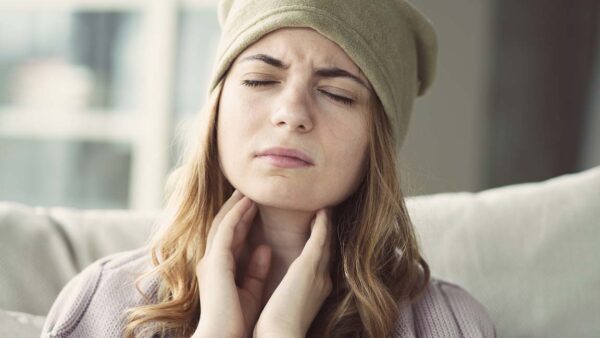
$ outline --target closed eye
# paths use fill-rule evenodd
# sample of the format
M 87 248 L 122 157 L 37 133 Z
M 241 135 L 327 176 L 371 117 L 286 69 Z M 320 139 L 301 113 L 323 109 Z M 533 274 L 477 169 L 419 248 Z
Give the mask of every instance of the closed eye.
M 352 105 L 354 104 L 354 100 L 349 98 L 337 95 L 332 94 L 326 91 L 319 89 L 319 91 L 336 101 L 340 102 L 347 105 Z M 266 81 L 248 80 L 244 80 L 241 85 L 250 86 L 248 87 L 266 86 L 277 82 L 275 81 Z

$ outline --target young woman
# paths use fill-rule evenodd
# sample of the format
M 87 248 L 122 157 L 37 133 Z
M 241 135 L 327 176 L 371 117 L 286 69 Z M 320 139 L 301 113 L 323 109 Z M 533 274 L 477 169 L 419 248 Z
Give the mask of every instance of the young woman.
M 430 277 L 428 266 L 421 256 L 399 184 L 396 155 L 404 139 L 414 96 L 422 95 L 432 82 L 437 52 L 433 27 L 414 7 L 402 0 L 367 2 L 360 0 L 240 0 L 220 2 L 219 17 L 223 30 L 211 92 L 181 165 L 171 176 L 166 217 L 147 247 L 106 257 L 88 267 L 64 288 L 48 315 L 43 335 L 54 337 L 377 337 L 495 337 L 494 328 L 484 307 L 459 286 Z

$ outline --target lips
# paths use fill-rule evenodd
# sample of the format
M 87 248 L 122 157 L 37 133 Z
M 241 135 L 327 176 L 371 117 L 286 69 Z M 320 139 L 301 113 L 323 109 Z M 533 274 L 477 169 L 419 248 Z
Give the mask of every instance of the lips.
M 309 165 L 314 165 L 313 159 L 308 155 L 300 150 L 288 148 L 278 147 L 273 147 L 256 153 L 256 157 L 263 156 L 279 156 L 286 157 L 302 161 Z

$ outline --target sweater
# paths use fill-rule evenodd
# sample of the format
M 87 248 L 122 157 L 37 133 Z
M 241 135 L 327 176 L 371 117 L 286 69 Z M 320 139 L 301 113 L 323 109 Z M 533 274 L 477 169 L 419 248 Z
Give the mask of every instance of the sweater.
M 126 321 L 123 311 L 128 308 L 157 301 L 158 278 L 145 278 L 140 285 L 140 289 L 152 297 L 147 301 L 137 290 L 135 284 L 136 274 L 151 268 L 150 252 L 146 246 L 139 249 L 117 253 L 100 259 L 87 267 L 67 283 L 55 300 L 47 316 L 42 332 L 42 337 L 99 337 L 122 337 Z M 402 303 L 399 318 L 395 327 L 394 338 L 407 337 L 413 338 L 420 337 L 496 337 L 495 328 L 485 307 L 466 291 L 458 285 L 432 277 L 424 294 L 412 303 Z

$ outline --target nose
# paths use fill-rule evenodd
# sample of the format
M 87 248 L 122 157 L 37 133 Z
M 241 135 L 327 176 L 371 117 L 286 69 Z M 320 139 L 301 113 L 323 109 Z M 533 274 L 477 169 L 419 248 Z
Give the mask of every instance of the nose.
M 279 103 L 271 117 L 271 121 L 274 126 L 288 129 L 292 131 L 309 132 L 313 127 L 310 105 L 310 97 L 307 93 L 307 91 L 299 86 L 290 85 L 290 86 L 281 92 Z

